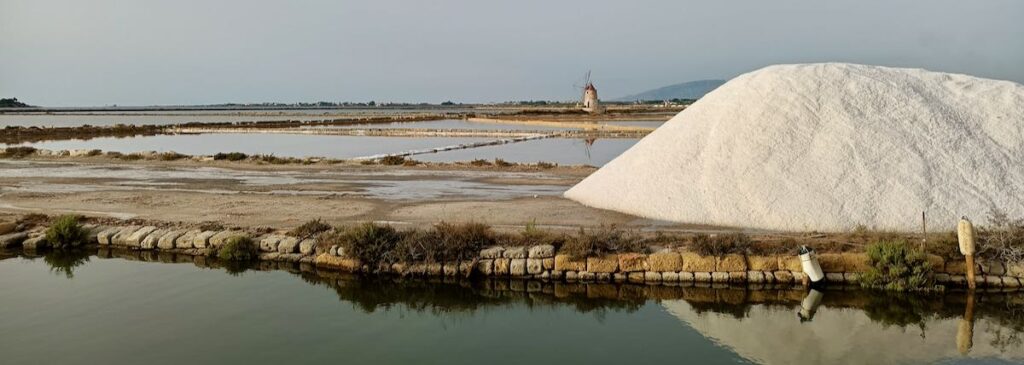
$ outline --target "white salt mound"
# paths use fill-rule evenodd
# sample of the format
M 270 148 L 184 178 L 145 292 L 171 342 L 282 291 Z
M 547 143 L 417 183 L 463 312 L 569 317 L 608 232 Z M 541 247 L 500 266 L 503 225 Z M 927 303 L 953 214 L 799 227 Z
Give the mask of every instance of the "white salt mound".
M 611 162 L 566 192 L 564 196 L 590 206 L 676 222 L 783 230 L 845 231 L 861 225 L 876 229 L 919 232 L 922 210 L 927 212 L 929 231 L 952 231 L 961 215 L 982 223 L 993 206 L 1015 217 L 1024 216 L 1024 88 L 1018 83 L 922 70 L 833 63 L 771 66 L 736 77 L 687 108 Z

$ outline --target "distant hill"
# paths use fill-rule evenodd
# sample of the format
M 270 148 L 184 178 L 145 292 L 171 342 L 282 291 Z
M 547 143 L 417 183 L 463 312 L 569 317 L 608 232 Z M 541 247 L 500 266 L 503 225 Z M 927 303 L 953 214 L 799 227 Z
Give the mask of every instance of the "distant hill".
M 697 99 L 721 85 L 725 83 L 725 80 L 700 80 L 681 83 L 667 86 L 615 99 L 612 101 L 621 101 L 625 102 L 638 101 L 682 99 Z

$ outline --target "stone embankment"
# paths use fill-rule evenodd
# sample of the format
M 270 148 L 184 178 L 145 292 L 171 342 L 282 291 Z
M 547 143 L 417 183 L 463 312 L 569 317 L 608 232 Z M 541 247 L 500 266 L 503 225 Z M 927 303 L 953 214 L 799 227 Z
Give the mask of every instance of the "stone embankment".
M 657 284 L 692 283 L 801 286 L 807 283 L 797 256 L 765 256 L 730 254 L 718 257 L 699 255 L 690 251 L 664 250 L 648 254 L 624 253 L 582 258 L 561 254 L 550 244 L 525 247 L 491 247 L 480 251 L 478 257 L 471 260 L 425 263 L 397 263 L 372 267 L 348 256 L 340 246 L 325 247 L 314 239 L 303 239 L 281 234 L 259 234 L 238 230 L 216 230 L 161 228 L 156 226 L 118 226 L 84 225 L 89 232 L 89 244 L 138 250 L 167 251 L 199 256 L 216 255 L 216 250 L 234 237 L 247 236 L 258 246 L 259 260 L 307 263 L 318 267 L 353 272 L 432 276 L 471 276 L 506 277 L 574 282 L 619 282 Z M 825 253 L 818 256 L 828 284 L 856 284 L 860 275 L 868 270 L 868 257 L 862 253 Z M 985 287 L 1018 290 L 1024 283 L 1024 265 L 981 261 L 976 269 L 978 287 Z M 966 287 L 965 262 L 957 260 L 947 260 L 935 255 L 928 255 L 937 284 L 953 287 Z M 19 227 L 7 223 L 0 225 L 0 248 L 22 246 L 29 249 L 47 248 L 48 243 L 39 229 L 29 232 L 19 231 Z

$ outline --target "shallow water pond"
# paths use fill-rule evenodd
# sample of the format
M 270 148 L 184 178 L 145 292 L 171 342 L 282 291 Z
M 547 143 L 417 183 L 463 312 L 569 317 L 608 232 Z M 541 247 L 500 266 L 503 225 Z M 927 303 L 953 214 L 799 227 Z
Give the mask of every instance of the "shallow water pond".
M 510 123 L 508 124 L 484 122 L 475 122 L 464 120 L 459 120 L 451 119 L 449 120 L 442 120 L 407 122 L 379 123 L 358 124 L 331 126 L 324 126 L 306 127 L 309 128 L 326 128 L 349 129 L 433 129 L 447 130 L 449 129 L 468 130 L 497 130 L 506 131 L 510 130 L 523 131 L 556 131 L 574 129 L 571 128 L 514 124 Z
M 302 121 L 335 119 L 355 115 L 391 115 L 424 113 L 469 112 L 473 110 L 456 108 L 446 109 L 394 109 L 380 108 L 354 109 L 312 109 L 290 110 L 200 110 L 178 111 L 148 111 L 132 112 L 128 111 L 108 112 L 62 112 L 40 113 L 0 113 L 0 127 L 7 126 L 69 127 L 82 125 L 107 126 L 119 124 L 150 125 L 164 125 L 194 122 L 209 123 L 259 121 Z
M 173 151 L 189 155 L 210 155 L 222 152 L 242 152 L 248 154 L 263 154 L 284 157 L 321 157 L 345 159 L 436 148 L 495 140 L 495 138 L 457 137 L 401 137 L 263 134 L 217 133 L 147 136 L 120 138 L 108 137 L 85 140 L 67 140 L 36 142 L 23 144 L 38 148 L 54 150 L 89 149 L 127 153 L 150 151 L 166 152 Z M 542 161 L 567 165 L 584 164 L 600 166 L 611 160 L 636 143 L 639 139 L 600 139 L 590 142 L 580 139 L 550 138 L 538 140 L 415 155 L 413 159 L 437 162 L 469 161 L 476 159 L 492 160 L 498 158 L 513 162 L 531 163 Z
M 5 364 L 182 364 L 324 363 L 423 364 L 545 364 L 550 363 L 625 364 L 700 363 L 833 364 L 1016 363 L 1024 359 L 1022 300 L 1020 294 L 980 293 L 968 300 L 963 292 L 927 298 L 884 297 L 856 291 L 830 290 L 815 293 L 812 301 L 804 290 L 754 290 L 747 288 L 573 284 L 503 279 L 467 281 L 364 278 L 284 263 L 261 263 L 249 270 L 183 255 L 101 250 L 79 254 L 0 255 L 0 356 Z

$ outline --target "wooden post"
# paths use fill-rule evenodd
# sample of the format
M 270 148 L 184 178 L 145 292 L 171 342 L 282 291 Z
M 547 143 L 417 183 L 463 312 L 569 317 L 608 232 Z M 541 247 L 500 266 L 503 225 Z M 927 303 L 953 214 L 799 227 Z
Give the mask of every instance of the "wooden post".
M 921 252 L 925 252 L 926 248 L 927 238 L 927 233 L 926 218 L 925 211 L 922 211 L 921 218 L 922 216 L 922 231 Z
M 960 252 L 966 257 L 966 264 L 965 271 L 967 276 L 968 286 L 971 289 L 976 289 L 975 274 L 974 254 L 976 249 L 975 242 L 975 232 L 972 224 L 965 215 L 959 222 L 957 228 L 959 246 Z
M 968 286 L 971 290 L 976 288 L 975 273 L 975 268 L 974 255 L 970 254 L 965 256 L 966 260 L 966 279 L 968 282 Z

